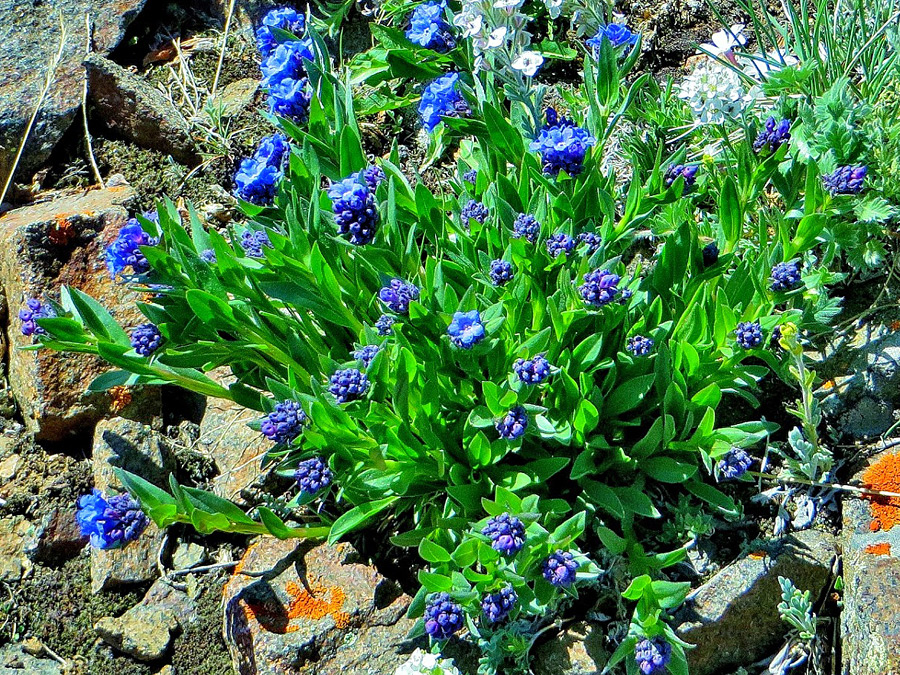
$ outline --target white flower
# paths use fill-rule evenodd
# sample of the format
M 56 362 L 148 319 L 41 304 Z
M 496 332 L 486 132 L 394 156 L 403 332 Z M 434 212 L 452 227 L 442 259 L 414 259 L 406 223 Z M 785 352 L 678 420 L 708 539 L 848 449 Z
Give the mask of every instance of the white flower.
M 519 8 L 524 2 L 524 0 L 497 0 L 493 5 L 494 8 L 507 10 L 508 11 Z
M 502 45 L 507 34 L 507 29 L 505 26 L 501 26 L 490 33 L 488 37 L 487 44 L 487 48 L 494 48 Z
M 757 80 L 762 80 L 771 73 L 779 71 L 783 68 L 787 67 L 791 67 L 799 64 L 799 60 L 796 56 L 778 49 L 764 53 L 758 53 L 741 58 L 741 63 L 747 63 L 743 67 L 743 72 Z
M 712 37 L 712 43 L 707 43 L 700 45 L 705 51 L 714 56 L 719 56 L 730 51 L 736 46 L 741 46 L 747 43 L 747 38 L 743 34 L 744 24 L 733 24 L 728 31 L 723 30 L 715 33 Z
M 461 675 L 460 671 L 456 668 L 451 659 L 440 659 L 435 655 L 424 652 L 418 648 L 410 655 L 409 659 L 395 670 L 394 675 Z
M 561 12 L 561 8 L 563 4 L 563 0 L 544 0 L 545 6 L 551 18 L 555 20 L 559 17 Z
M 477 34 L 482 30 L 483 20 L 482 15 L 471 12 L 464 12 L 455 16 L 453 21 L 454 25 L 463 29 L 462 37 L 467 38 Z
M 699 120 L 705 123 L 720 123 L 728 119 L 736 118 L 753 103 L 758 93 L 755 87 L 749 91 L 745 89 L 740 75 L 732 69 L 716 61 L 706 61 L 701 64 L 677 86 L 679 97 L 686 100 Z
M 525 75 L 529 77 L 533 77 L 541 66 L 544 60 L 540 53 L 532 51 L 524 51 L 513 61 L 511 65 L 513 69 L 520 71 Z

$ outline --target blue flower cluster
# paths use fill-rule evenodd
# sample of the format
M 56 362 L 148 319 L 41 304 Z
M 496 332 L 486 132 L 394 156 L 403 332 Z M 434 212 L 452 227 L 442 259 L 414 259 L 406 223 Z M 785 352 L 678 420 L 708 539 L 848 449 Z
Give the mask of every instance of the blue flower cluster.
M 130 343 L 132 347 L 140 356 L 147 357 L 151 355 L 160 347 L 162 340 L 162 336 L 157 326 L 152 323 L 146 323 L 138 326 L 133 330 L 130 336 Z
M 453 601 L 448 593 L 442 592 L 434 595 L 427 601 L 424 616 L 426 634 L 436 640 L 446 640 L 463 627 L 463 612 L 461 607 Z
M 212 249 L 205 249 L 200 252 L 199 256 L 201 260 L 209 264 L 217 264 L 217 257 L 215 251 Z
M 410 25 L 406 32 L 406 37 L 414 44 L 443 53 L 450 51 L 457 45 L 450 25 L 445 20 L 446 3 L 442 1 L 438 2 L 426 2 L 416 7 L 410 18 Z
M 56 312 L 49 304 L 45 304 L 35 298 L 31 298 L 26 301 L 26 307 L 19 311 L 18 316 L 22 322 L 21 331 L 22 335 L 27 336 L 42 335 L 47 332 L 36 323 L 37 319 L 51 318 L 56 317 Z
M 261 421 L 260 430 L 262 434 L 275 443 L 289 443 L 301 434 L 303 427 L 307 422 L 308 418 L 300 402 L 292 400 L 287 400 L 277 403 L 275 408 Z
M 621 280 L 619 275 L 600 269 L 596 269 L 584 275 L 584 284 L 578 288 L 584 301 L 593 306 L 598 307 L 602 307 L 614 300 L 616 296 L 619 292 L 618 285 Z
M 576 238 L 577 242 L 586 246 L 588 255 L 595 253 L 602 246 L 602 238 L 597 234 L 593 232 L 582 232 Z
M 383 169 L 380 166 L 374 165 L 369 166 L 361 172 L 363 180 L 373 194 L 379 185 L 386 179 L 386 175 Z
M 513 369 L 520 381 L 526 384 L 533 385 L 539 384 L 546 380 L 551 373 L 551 366 L 549 362 L 542 353 L 528 360 L 520 358 L 513 364 Z
M 558 119 L 556 111 L 550 108 L 547 112 L 547 124 L 540 131 L 537 137 L 530 144 L 529 149 L 540 153 L 544 173 L 551 176 L 556 176 L 564 170 L 569 176 L 575 176 L 581 173 L 585 157 L 589 147 L 595 145 L 596 139 L 585 129 L 575 126 L 571 120 L 563 119 Z
M 474 220 L 480 224 L 484 224 L 490 213 L 487 206 L 476 200 L 472 199 L 467 202 L 462 209 L 460 216 L 462 224 L 468 229 L 469 227 L 469 219 Z
M 115 495 L 105 498 L 100 490 L 94 489 L 91 494 L 83 495 L 79 500 L 76 521 L 83 536 L 88 536 L 91 546 L 105 550 L 119 548 L 138 538 L 148 525 L 151 520 L 141 511 L 139 503 L 128 494 Z
M 151 236 L 145 232 L 137 219 L 133 218 L 128 220 L 118 233 L 117 238 L 105 249 L 105 261 L 111 277 L 115 279 L 129 267 L 136 274 L 142 274 L 150 271 L 150 266 L 145 256 L 140 250 L 140 246 L 154 246 L 158 243 L 158 239 Z
M 529 424 L 529 419 L 526 411 L 523 406 L 516 406 L 507 412 L 503 418 L 496 422 L 495 427 L 501 438 L 508 440 L 516 440 L 524 435 Z
M 496 516 L 489 518 L 481 533 L 489 538 L 493 549 L 506 556 L 512 556 L 519 552 L 524 546 L 526 533 L 524 524 L 518 518 L 507 513 L 502 513 Z
M 639 33 L 632 32 L 626 25 L 618 24 L 609 24 L 600 27 L 596 35 L 586 41 L 586 45 L 592 49 L 595 54 L 599 52 L 604 38 L 609 40 L 614 47 L 619 47 L 636 44 L 639 38 Z
M 276 28 L 289 32 L 298 37 L 302 36 L 305 31 L 306 24 L 305 15 L 298 13 L 295 9 L 287 7 L 281 7 L 270 10 L 261 20 L 261 24 L 256 31 L 257 44 L 261 55 L 266 58 L 284 41 L 273 33 L 269 28 Z
M 339 234 L 344 235 L 349 235 L 350 242 L 356 245 L 364 245 L 370 243 L 374 238 L 379 219 L 375 197 L 362 172 L 358 172 L 351 175 L 339 182 L 332 185 L 327 193 L 332 200 L 332 208 Z
M 353 351 L 352 354 L 353 358 L 361 362 L 366 369 L 381 349 L 380 345 L 366 345 L 357 350 Z
M 273 200 L 279 183 L 283 176 L 282 168 L 289 153 L 289 146 L 284 136 L 280 134 L 274 134 L 263 138 L 253 156 L 242 160 L 235 176 L 235 195 L 245 201 L 258 205 L 267 205 Z
M 662 675 L 667 669 L 668 664 L 671 658 L 672 647 L 664 638 L 657 636 L 651 639 L 644 639 L 638 642 L 635 647 L 635 661 L 641 674 L 644 675 Z
M 462 177 L 464 181 L 468 182 L 472 185 L 476 185 L 478 174 L 478 169 L 470 169 L 464 173 Z
M 730 480 L 734 480 L 740 478 L 751 467 L 754 460 L 750 457 L 746 451 L 738 447 L 732 447 L 718 463 L 717 466 L 719 473 L 723 479 Z
M 491 594 L 486 594 L 483 598 L 481 604 L 483 613 L 488 622 L 493 623 L 497 623 L 506 619 L 514 607 L 518 600 L 518 596 L 514 589 L 511 585 L 507 585 L 498 592 Z
M 654 345 L 654 341 L 650 338 L 639 335 L 637 335 L 627 338 L 626 350 L 637 356 L 644 356 L 650 353 Z
M 299 488 L 300 492 L 309 495 L 313 495 L 317 493 L 321 490 L 331 485 L 333 478 L 332 472 L 325 462 L 319 457 L 315 457 L 310 459 L 300 462 L 294 473 L 294 478 Z
M 771 273 L 771 289 L 776 292 L 787 291 L 797 287 L 801 282 L 801 274 L 797 262 L 782 262 L 773 266 Z
M 775 153 L 780 147 L 788 142 L 791 138 L 790 129 L 791 124 L 789 119 L 783 119 L 776 124 L 775 118 L 770 116 L 766 121 L 764 129 L 761 130 L 753 144 L 753 148 L 757 153 L 765 149 L 770 153 Z
M 299 122 L 304 122 L 307 118 L 312 97 L 312 93 L 306 78 L 286 78 L 270 85 L 268 90 L 271 113 Z
M 257 258 L 264 258 L 263 247 L 269 248 L 273 248 L 267 232 L 264 230 L 246 230 L 242 233 L 240 244 L 248 257 Z
M 564 233 L 560 232 L 553 235 L 547 239 L 545 244 L 548 255 L 552 258 L 556 258 L 563 254 L 567 255 L 573 251 L 576 245 L 576 240 Z
M 364 397 L 369 388 L 369 381 L 366 375 L 357 369 L 351 368 L 338 370 L 331 376 L 329 390 L 336 398 L 338 403 L 345 403 L 351 401 L 360 399 Z
M 469 349 L 485 338 L 485 330 L 478 310 L 472 310 L 467 312 L 456 312 L 453 317 L 447 331 L 451 341 L 455 345 L 463 349 Z
M 752 349 L 758 346 L 762 341 L 762 332 L 759 320 L 752 322 L 739 322 L 734 332 L 738 343 L 743 349 Z
M 517 216 L 513 224 L 513 232 L 511 236 L 514 238 L 525 238 L 529 243 L 534 243 L 539 235 L 541 227 L 540 224 L 533 215 L 522 213 Z
M 419 298 L 420 292 L 415 285 L 405 282 L 397 278 L 393 278 L 388 286 L 382 288 L 379 293 L 380 300 L 393 312 L 399 314 L 407 314 L 409 310 L 409 306 L 410 302 Z
M 679 164 L 677 165 L 669 166 L 664 173 L 664 183 L 667 188 L 672 186 L 679 177 L 684 178 L 684 192 L 688 191 L 696 183 L 696 175 L 700 166 L 687 166 Z
M 375 324 L 375 328 L 380 336 L 387 336 L 393 334 L 393 329 L 392 327 L 396 320 L 392 315 L 382 314 Z
M 568 551 L 557 550 L 542 564 L 543 576 L 551 585 L 562 587 L 570 586 L 575 580 L 577 571 L 580 565 L 574 558 L 574 555 Z
M 513 277 L 514 271 L 511 263 L 507 261 L 496 259 L 491 262 L 490 273 L 492 284 L 496 286 L 502 286 L 509 282 Z
M 823 185 L 830 194 L 835 195 L 839 195 L 858 194 L 863 190 L 865 178 L 869 167 L 863 165 L 857 166 L 842 166 L 832 173 L 823 176 Z
M 418 110 L 423 122 L 423 126 L 430 134 L 441 121 L 441 117 L 462 117 L 468 115 L 471 111 L 468 104 L 457 89 L 459 78 L 459 73 L 449 73 L 435 79 L 425 87 Z
M 269 27 L 275 27 L 302 33 L 305 29 L 305 18 L 292 10 L 276 10 L 266 15 L 263 26 L 258 29 L 257 35 L 264 58 L 261 67 L 263 77 L 262 84 L 268 91 L 270 108 L 273 113 L 290 119 L 296 122 L 304 122 L 307 118 L 312 94 L 305 75 L 304 59 L 312 61 L 315 57 L 312 40 L 308 37 L 298 40 L 289 40 L 279 43 Z M 273 23 L 266 24 L 267 19 Z
M 714 265 L 718 262 L 719 254 L 719 249 L 716 242 L 713 241 L 707 244 L 702 250 L 702 257 L 704 268 L 708 268 Z

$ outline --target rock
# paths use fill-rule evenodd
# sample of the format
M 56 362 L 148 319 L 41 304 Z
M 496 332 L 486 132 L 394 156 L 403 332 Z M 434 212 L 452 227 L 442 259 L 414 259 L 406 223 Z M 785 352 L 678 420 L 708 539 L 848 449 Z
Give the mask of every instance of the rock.
M 62 675 L 63 671 L 61 665 L 55 661 L 47 659 L 38 658 L 26 652 L 20 644 L 7 644 L 0 648 L 0 675 Z
M 89 540 L 82 535 L 76 521 L 74 509 L 61 510 L 55 507 L 51 512 L 44 516 L 41 522 L 29 530 L 24 550 L 26 554 L 31 560 L 36 562 L 56 564 L 77 555 Z
M 17 582 L 29 573 L 32 567 L 31 562 L 25 554 L 25 543 L 31 524 L 21 516 L 15 516 L 7 518 L 0 519 L 0 581 Z
M 346 542 L 331 546 L 288 540 L 265 538 L 250 547 L 223 590 L 224 636 L 232 656 L 235 672 L 241 675 L 274 675 L 289 672 L 299 675 L 327 675 L 344 672 L 356 675 L 382 675 L 392 672 L 406 658 L 398 652 L 414 622 L 404 616 L 411 599 L 372 568 L 354 561 L 357 553 Z
M 125 206 L 135 195 L 129 186 L 77 193 L 10 211 L 0 217 L 0 281 L 14 317 L 29 297 L 51 297 L 58 301 L 61 285 L 72 286 L 94 297 L 125 327 L 145 321 L 134 305 L 139 295 L 110 280 L 103 256 L 104 247 L 113 241 L 128 215 Z M 31 339 L 22 335 L 18 319 L 8 321 L 9 361 L 9 383 L 27 427 L 39 440 L 58 441 L 67 438 L 71 433 L 88 429 L 118 402 L 112 392 L 87 393 L 87 387 L 96 376 L 111 369 L 102 359 L 84 354 L 61 354 L 48 350 L 26 351 L 21 348 L 31 344 Z M 158 388 L 134 388 L 130 396 L 132 402 L 122 407 L 118 414 L 146 419 L 160 414 L 161 403 Z
M 127 27 L 143 7 L 147 0 L 63 0 L 51 3 L 37 2 L 23 3 L 16 0 L 0 0 L 0 44 L 4 45 L 0 53 L 0 186 L 6 181 L 16 153 L 49 73 L 53 72 L 52 83 L 44 99 L 35 125 L 31 131 L 18 169 L 21 175 L 36 168 L 48 158 L 53 148 L 74 119 L 81 105 L 85 71 L 82 63 L 88 42 L 88 27 L 84 18 L 89 15 L 91 23 L 91 42 L 95 52 L 107 54 L 119 44 Z M 61 32 L 64 28 L 65 36 L 61 57 L 54 71 L 51 65 L 59 49 Z
M 4 484 L 14 479 L 22 461 L 21 456 L 17 454 L 13 454 L 0 461 L 0 484 Z
M 225 117 L 233 117 L 252 105 L 260 84 L 259 80 L 254 78 L 245 78 L 230 83 L 224 88 L 214 102 L 222 107 L 222 115 Z
M 675 617 L 676 632 L 681 639 L 697 647 L 686 651 L 691 675 L 711 675 L 724 672 L 729 668 L 753 662 L 772 652 L 790 628 L 780 617 L 776 607 L 782 599 L 778 576 L 790 578 L 799 589 L 811 591 L 814 598 L 820 594 L 829 578 L 833 558 L 836 554 L 835 542 L 831 536 L 817 530 L 806 530 L 771 543 L 767 549 L 751 554 L 726 567 L 693 593 L 693 597 Z
M 191 542 L 180 542 L 177 546 L 172 556 L 172 564 L 174 569 L 178 570 L 189 569 L 201 565 L 205 562 L 207 557 L 206 550 L 202 545 Z
M 532 669 L 535 675 L 599 675 L 611 655 L 603 647 L 605 633 L 599 626 L 586 622 L 580 622 L 570 627 L 565 633 L 542 644 L 535 648 Z
M 900 526 L 886 527 L 873 523 L 871 506 L 866 500 L 845 497 L 842 510 L 843 518 L 842 542 L 843 548 L 844 608 L 841 616 L 842 626 L 842 674 L 847 675 L 883 675 L 887 673 L 900 673 L 900 601 L 896 592 L 900 579 Z M 851 481 L 854 485 L 862 481 L 862 471 Z M 870 465 L 887 455 L 883 454 L 870 460 Z
M 85 60 L 88 76 L 90 99 L 96 111 L 110 128 L 141 147 L 152 149 L 171 155 L 182 163 L 193 164 L 198 161 L 189 124 L 169 100 L 144 78 L 132 73 L 110 60 L 98 54 L 91 54 Z
M 115 474 L 113 468 L 121 468 L 162 486 L 167 483 L 168 475 L 175 468 L 173 457 L 162 436 L 149 426 L 122 417 L 98 422 L 94 435 L 93 460 L 95 487 L 106 493 L 123 489 Z M 157 576 L 156 558 L 164 535 L 152 522 L 140 537 L 121 549 L 103 550 L 92 548 L 91 555 L 92 590 L 96 592 L 113 587 L 150 581 Z
M 138 605 L 119 617 L 104 617 L 95 623 L 94 630 L 105 642 L 120 651 L 142 661 L 153 661 L 165 655 L 172 638 L 171 633 L 178 628 L 178 622 L 172 615 L 157 608 Z

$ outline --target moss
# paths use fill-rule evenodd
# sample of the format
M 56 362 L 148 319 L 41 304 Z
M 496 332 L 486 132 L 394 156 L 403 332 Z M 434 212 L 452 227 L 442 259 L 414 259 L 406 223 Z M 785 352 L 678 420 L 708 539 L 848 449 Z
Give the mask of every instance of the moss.
M 193 675 L 220 675 L 231 671 L 231 659 L 221 633 L 221 597 L 225 576 L 214 579 L 203 580 L 203 592 L 197 602 L 197 610 L 198 620 L 191 625 L 175 640 L 172 663 L 176 673 L 189 673 Z

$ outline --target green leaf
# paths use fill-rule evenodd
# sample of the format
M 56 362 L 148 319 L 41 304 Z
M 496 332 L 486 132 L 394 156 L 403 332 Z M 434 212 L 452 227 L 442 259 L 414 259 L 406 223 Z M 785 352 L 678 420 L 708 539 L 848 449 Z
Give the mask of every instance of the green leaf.
M 258 507 L 257 511 L 260 517 L 261 522 L 272 535 L 279 539 L 290 539 L 293 535 L 292 529 L 287 526 L 279 517 L 270 510 L 264 507 Z
M 668 483 L 682 483 L 696 474 L 698 466 L 678 461 L 669 457 L 651 457 L 640 462 L 640 467 L 647 475 L 656 480 Z
M 452 590 L 453 586 L 451 579 L 445 576 L 423 570 L 418 571 L 418 580 L 427 591 L 433 593 L 448 592 Z
M 399 496 L 391 496 L 370 502 L 358 505 L 338 518 L 332 525 L 328 538 L 328 543 L 332 544 L 339 540 L 341 536 L 355 529 L 360 526 L 372 517 L 385 509 L 399 499 Z
M 172 495 L 142 478 L 134 474 L 119 468 L 114 468 L 114 473 L 126 489 L 141 502 L 142 507 L 149 509 L 153 509 L 160 505 L 177 505 L 177 501 Z
M 719 199 L 719 218 L 727 244 L 727 251 L 731 251 L 741 237 L 743 219 L 740 202 L 736 185 L 734 181 L 730 176 L 726 176 Z
M 422 559 L 430 563 L 442 563 L 451 561 L 451 556 L 449 552 L 441 546 L 428 539 L 424 539 L 419 543 L 418 551 Z
M 90 331 L 96 336 L 121 345 L 130 345 L 129 337 L 104 307 L 91 297 L 75 288 L 66 288 L 76 313 Z
M 604 402 L 603 415 L 607 418 L 612 418 L 639 406 L 651 388 L 655 378 L 654 373 L 637 377 L 617 386 Z

